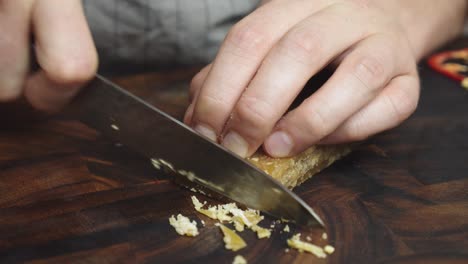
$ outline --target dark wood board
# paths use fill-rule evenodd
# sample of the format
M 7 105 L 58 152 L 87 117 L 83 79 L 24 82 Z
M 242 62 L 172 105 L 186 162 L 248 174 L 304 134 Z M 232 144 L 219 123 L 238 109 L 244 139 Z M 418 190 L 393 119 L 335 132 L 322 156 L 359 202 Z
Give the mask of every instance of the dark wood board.
M 280 232 L 284 224 L 277 225 L 271 239 L 259 240 L 250 232 L 241 233 L 250 246 L 236 253 L 225 250 L 221 234 L 211 221 L 195 212 L 190 201 L 191 192 L 173 184 L 165 175 L 153 169 L 148 161 L 125 147 L 104 138 L 94 131 L 77 122 L 62 116 L 47 118 L 33 114 L 18 105 L 0 105 L 0 263 L 26 262 L 36 263 L 231 263 L 235 255 L 241 254 L 253 263 L 468 263 L 468 93 L 456 83 L 433 72 L 423 65 L 420 70 L 423 85 L 421 102 L 416 114 L 401 126 L 371 139 L 346 158 L 338 162 L 295 190 L 306 201 L 316 209 L 326 222 L 327 242 L 320 238 L 323 230 L 300 231 L 311 236 L 314 243 L 335 245 L 336 252 L 325 260 L 293 250 L 285 252 L 286 240 L 296 229 L 289 233 Z M 186 91 L 190 78 L 197 69 L 182 69 L 115 78 L 116 82 L 180 119 L 187 101 Z M 180 237 L 169 225 L 168 217 L 179 212 L 199 221 L 204 219 L 207 223 L 197 238 Z M 463 40 L 454 45 L 468 45 L 468 40 Z M 264 224 L 269 225 L 271 220 L 267 219 Z

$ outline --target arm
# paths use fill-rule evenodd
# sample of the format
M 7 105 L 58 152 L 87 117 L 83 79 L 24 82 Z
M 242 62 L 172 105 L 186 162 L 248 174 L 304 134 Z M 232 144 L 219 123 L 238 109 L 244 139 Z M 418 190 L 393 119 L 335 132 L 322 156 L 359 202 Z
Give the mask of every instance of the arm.
M 404 27 L 416 58 L 418 60 L 440 46 L 457 37 L 463 32 L 464 22 L 468 9 L 468 1 L 464 0 L 452 0 L 449 5 L 446 0 L 413 0 L 409 1 L 401 0 L 394 1 L 378 0 L 386 11 L 399 14 L 399 21 Z

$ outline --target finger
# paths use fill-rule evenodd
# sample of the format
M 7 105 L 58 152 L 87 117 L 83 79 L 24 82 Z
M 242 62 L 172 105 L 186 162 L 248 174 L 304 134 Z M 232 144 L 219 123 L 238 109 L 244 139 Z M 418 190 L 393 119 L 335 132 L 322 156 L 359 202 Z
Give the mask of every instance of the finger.
M 280 157 L 292 155 L 300 152 L 323 138 L 332 132 L 349 117 L 371 101 L 393 77 L 411 72 L 414 61 L 408 47 L 404 47 L 394 41 L 394 35 L 376 34 L 360 42 L 349 55 L 345 58 L 331 78 L 317 92 L 307 99 L 297 108 L 284 117 L 278 124 L 276 130 L 265 142 L 265 149 L 270 155 Z
M 97 69 L 97 54 L 90 31 L 83 12 L 83 8 L 80 0 L 42 0 L 36 2 L 33 12 L 32 24 L 36 43 L 35 44 L 37 60 L 42 70 L 30 77 L 26 83 L 25 92 L 26 97 L 34 107 L 46 111 L 56 111 L 62 107 L 78 92 L 79 88 L 93 77 Z
M 23 84 L 29 69 L 29 30 L 31 11 L 33 0 L 25 0 L 23 1 L 0 1 L 0 30 L 3 34 L 0 38 L 0 101 L 7 101 L 15 99 L 21 95 L 23 88 Z
M 195 75 L 191 82 L 189 90 L 189 105 L 185 113 L 184 118 L 183 120 L 185 124 L 190 125 L 191 125 L 193 114 L 194 107 L 194 103 L 193 103 L 198 97 L 199 92 L 202 86 L 205 81 L 209 71 L 210 71 L 212 64 L 210 64 L 205 67 L 198 73 Z
M 349 17 L 351 7 L 340 5 L 331 5 L 302 21 L 286 34 L 267 55 L 257 73 L 235 106 L 231 119 L 227 125 L 223 145 L 243 156 L 253 154 L 271 132 L 274 126 L 287 110 L 309 79 L 327 65 L 336 57 L 362 39 L 373 33 L 375 29 L 364 25 L 366 20 L 363 16 Z M 243 146 L 238 143 L 243 141 L 247 144 Z M 353 30 L 342 30 L 347 28 L 353 28 Z M 230 141 L 232 137 L 236 141 Z
M 196 130 L 216 141 L 216 135 L 220 134 L 235 104 L 257 70 L 263 59 L 272 46 L 295 24 L 310 14 L 313 5 L 309 1 L 305 2 L 297 1 L 274 1 L 264 5 L 233 27 L 220 49 L 198 98 L 195 103 L 193 118 L 193 124 Z
M 399 76 L 393 79 L 385 89 L 379 94 L 377 98 L 347 120 L 335 131 L 324 139 L 320 141 L 320 144 L 337 144 L 352 141 L 358 141 L 363 140 L 372 135 L 394 127 L 408 118 L 416 109 L 419 97 L 419 82 L 417 72 L 412 75 Z
M 193 104 L 189 104 L 184 115 L 183 122 L 187 125 L 191 126 L 192 122 L 194 106 Z
M 191 82 L 189 92 L 189 100 L 191 104 L 195 99 L 199 91 L 204 83 L 209 72 L 211 70 L 212 64 L 210 64 L 206 66 L 195 75 Z

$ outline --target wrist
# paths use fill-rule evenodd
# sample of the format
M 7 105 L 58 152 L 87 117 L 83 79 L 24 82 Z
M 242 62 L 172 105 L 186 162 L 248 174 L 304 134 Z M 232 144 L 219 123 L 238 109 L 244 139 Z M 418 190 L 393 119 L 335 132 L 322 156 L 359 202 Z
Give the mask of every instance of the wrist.
M 415 57 L 418 61 L 432 51 L 458 36 L 463 32 L 464 22 L 467 10 L 468 1 L 464 0 L 451 0 L 449 5 L 446 0 L 411 0 L 413 1 L 402 0 L 394 1 L 378 0 L 385 5 L 393 5 L 395 14 L 398 14 L 398 19 L 406 33 Z

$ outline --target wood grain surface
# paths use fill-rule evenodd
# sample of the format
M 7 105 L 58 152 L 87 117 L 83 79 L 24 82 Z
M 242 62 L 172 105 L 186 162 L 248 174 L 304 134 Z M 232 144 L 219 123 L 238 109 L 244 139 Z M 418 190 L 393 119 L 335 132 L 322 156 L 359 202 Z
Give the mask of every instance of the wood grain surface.
M 119 144 L 102 137 L 96 132 L 65 116 L 45 117 L 32 112 L 17 104 L 0 106 L 0 263 L 7 263 L 231 263 L 235 255 L 240 254 L 255 263 L 468 263 L 468 93 L 456 84 L 421 65 L 422 97 L 417 113 L 400 127 L 372 138 L 350 155 L 319 174 L 295 190 L 306 201 L 316 209 L 326 222 L 326 229 L 302 230 L 293 227 L 291 233 L 281 232 L 284 224 L 277 224 L 270 240 L 258 240 L 251 231 L 242 233 L 249 246 L 236 254 L 225 249 L 219 229 L 211 221 L 195 212 L 190 201 L 191 192 L 173 184 L 166 176 L 153 169 L 148 160 Z M 181 69 L 169 71 L 115 78 L 118 83 L 180 119 L 187 101 L 186 92 L 189 79 L 197 69 Z M 285 252 L 287 238 L 297 231 L 310 236 L 313 242 L 320 245 L 330 244 L 336 247 L 336 252 L 325 260 L 293 250 Z M 196 238 L 181 237 L 169 226 L 168 217 L 180 212 L 197 221 L 204 220 L 207 224 Z M 324 230 L 328 235 L 327 241 L 320 238 Z M 263 226 L 269 226 L 273 219 L 266 219 Z M 455 45 L 467 45 L 468 41 L 462 40 Z

